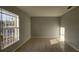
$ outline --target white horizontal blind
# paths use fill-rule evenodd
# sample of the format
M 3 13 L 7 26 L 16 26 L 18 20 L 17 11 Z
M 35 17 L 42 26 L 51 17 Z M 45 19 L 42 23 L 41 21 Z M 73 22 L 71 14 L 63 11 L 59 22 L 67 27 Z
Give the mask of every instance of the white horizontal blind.
M 8 11 L 4 9 L 1 9 L 0 7 L 0 25 L 1 23 L 0 28 L 0 34 L 1 42 L 0 40 L 1 45 L 1 49 L 7 48 L 9 46 L 13 44 L 19 40 L 19 16 L 18 15 Z

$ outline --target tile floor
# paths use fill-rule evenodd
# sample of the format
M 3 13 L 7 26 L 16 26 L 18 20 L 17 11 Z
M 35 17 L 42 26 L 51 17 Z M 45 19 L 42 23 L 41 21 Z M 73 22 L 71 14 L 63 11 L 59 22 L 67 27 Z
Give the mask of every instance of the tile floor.
M 78 52 L 76 50 L 71 47 L 67 44 L 65 44 L 62 42 L 60 42 L 55 39 L 42 39 L 38 38 L 40 39 L 33 39 L 35 38 L 31 39 L 28 41 L 22 46 L 18 49 L 17 48 L 16 52 Z

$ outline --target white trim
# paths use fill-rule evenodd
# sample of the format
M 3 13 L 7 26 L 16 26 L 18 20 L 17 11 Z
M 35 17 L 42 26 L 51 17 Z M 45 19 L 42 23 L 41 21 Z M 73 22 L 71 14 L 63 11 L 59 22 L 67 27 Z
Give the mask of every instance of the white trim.
M 74 49 L 79 52 L 79 49 L 73 45 L 67 42 L 66 43 Z
M 58 37 L 54 37 L 42 36 L 32 36 L 32 38 L 53 38 L 58 39 Z
M 16 48 L 11 52 L 14 52 L 19 48 L 25 43 L 32 38 L 30 36 L 27 40 L 22 43 Z

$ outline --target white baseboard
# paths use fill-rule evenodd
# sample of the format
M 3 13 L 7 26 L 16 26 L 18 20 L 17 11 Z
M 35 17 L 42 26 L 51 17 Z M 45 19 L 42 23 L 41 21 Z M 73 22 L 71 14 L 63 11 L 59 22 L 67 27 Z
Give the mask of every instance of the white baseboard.
M 79 52 L 79 49 L 73 45 L 67 42 L 66 43 L 74 49 Z
M 50 37 L 42 36 L 32 36 L 32 38 L 52 38 L 54 37 Z
M 19 48 L 25 43 L 32 38 L 30 37 L 28 37 L 27 40 L 22 43 L 16 48 L 11 52 L 14 52 Z
M 52 37 L 42 36 L 33 36 L 30 38 L 43 38 L 50 39 L 48 38 L 53 39 L 51 38 L 55 39 L 59 40 L 60 39 L 56 37 Z

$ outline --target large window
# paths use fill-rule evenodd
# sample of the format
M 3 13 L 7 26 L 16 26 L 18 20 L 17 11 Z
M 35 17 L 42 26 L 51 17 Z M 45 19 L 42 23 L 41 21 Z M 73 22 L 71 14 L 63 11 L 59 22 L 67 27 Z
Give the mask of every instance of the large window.
M 0 43 L 1 49 L 4 49 L 13 44 L 19 40 L 19 16 L 18 15 L 8 11 L 4 9 L 0 8 Z

